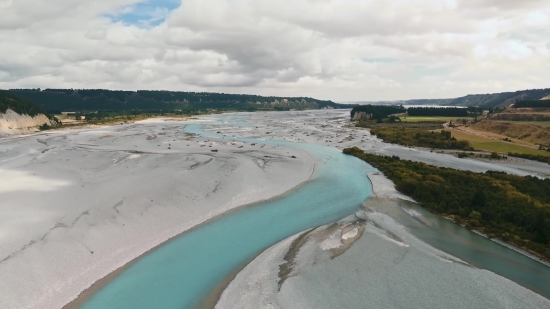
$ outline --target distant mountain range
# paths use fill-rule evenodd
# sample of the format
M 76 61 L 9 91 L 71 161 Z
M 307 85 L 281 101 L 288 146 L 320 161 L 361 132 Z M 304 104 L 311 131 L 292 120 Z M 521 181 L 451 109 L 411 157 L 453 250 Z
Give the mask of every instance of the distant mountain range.
M 523 90 L 512 92 L 507 92 L 488 94 L 483 94 L 467 95 L 459 98 L 441 99 L 416 99 L 410 100 L 388 101 L 366 102 L 351 102 L 355 104 L 392 104 L 415 105 L 437 105 L 460 106 L 479 106 L 485 108 L 503 107 L 514 103 L 517 101 L 526 101 L 539 100 L 545 98 L 550 98 L 550 88 L 540 89 Z
M 340 104 L 325 100 L 319 100 L 307 97 L 270 97 L 254 95 L 196 92 L 158 91 L 141 90 L 137 91 L 118 91 L 97 89 L 93 90 L 51 89 L 10 89 L 10 94 L 27 100 L 36 104 L 50 113 L 56 113 L 67 111 L 107 111 L 130 110 L 159 110 L 164 111 L 179 110 L 186 112 L 209 109 L 241 111 L 272 110 L 340 108 L 351 108 L 345 104 Z

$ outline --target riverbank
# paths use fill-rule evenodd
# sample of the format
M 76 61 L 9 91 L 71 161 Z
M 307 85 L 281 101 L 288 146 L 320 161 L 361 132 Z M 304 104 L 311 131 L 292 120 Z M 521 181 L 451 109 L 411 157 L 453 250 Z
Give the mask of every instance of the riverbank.
M 249 143 L 231 142 L 183 133 L 181 122 L 149 120 L 138 123 L 80 130 L 57 131 L 0 140 L 0 167 L 2 174 L 11 173 L 9 179 L 0 179 L 2 207 L 0 223 L 3 246 L 0 252 L 0 303 L 2 308 L 60 308 L 99 279 L 122 267 L 152 248 L 177 235 L 214 217 L 241 206 L 279 196 L 309 179 L 314 169 L 313 160 L 304 152 L 294 149 L 253 146 Z
M 413 199 L 395 190 L 395 186 L 392 181 L 379 172 L 369 173 L 368 175 L 369 179 L 373 185 L 373 196 L 380 198 L 384 198 L 388 199 L 397 198 L 404 200 L 410 201 L 416 203 Z M 550 261 L 546 260 L 523 249 L 512 244 L 506 242 L 502 240 L 495 238 L 490 238 L 485 234 L 473 228 L 469 230 L 481 236 L 491 240 L 501 245 L 517 252 L 527 257 L 543 264 L 550 267 Z M 456 222 L 451 218 L 444 216 L 443 217 L 456 224 Z M 467 229 L 464 225 L 459 225 L 464 228 Z
M 13 201 L 5 207 L 11 211 L 18 205 L 27 205 L 16 214 L 18 218 L 30 218 L 23 222 L 8 217 L 1 223 L 5 234 L 15 240 L 1 254 L 7 253 L 12 256 L 0 263 L 0 275 L 7 279 L 0 283 L 0 305 L 10 301 L 6 307 L 59 308 L 98 279 L 125 265 L 148 250 L 212 217 L 244 204 L 290 190 L 297 181 L 306 180 L 314 167 L 304 151 L 284 147 L 264 146 L 260 143 L 227 141 L 223 139 L 203 137 L 181 131 L 183 122 L 165 122 L 157 119 L 138 123 L 80 130 L 57 131 L 0 142 L 0 168 L 22 171 L 29 180 L 40 182 L 45 191 L 35 192 L 29 188 L 12 190 L 8 199 L 0 194 L 0 199 Z M 476 171 L 499 170 L 520 175 L 534 174 L 539 175 L 550 174 L 544 167 L 483 162 L 385 144 L 367 132 L 348 128 L 349 111 L 305 111 L 301 112 L 269 112 L 230 114 L 223 116 L 223 121 L 215 122 L 216 116 L 207 116 L 206 131 L 232 137 L 253 137 L 267 142 L 278 140 L 328 146 L 337 149 L 357 145 L 368 151 L 389 155 L 397 155 L 431 164 Z M 393 185 L 382 179 L 383 175 L 371 175 L 372 181 L 383 202 L 391 196 Z M 319 164 L 332 161 L 335 156 L 327 156 Z M 14 183 L 21 183 L 28 180 L 18 177 Z M 37 265 L 41 267 L 30 269 L 24 265 Z M 352 259 L 348 250 L 343 256 Z
M 542 308 L 550 305 L 549 300 L 489 271 L 477 268 L 457 258 L 430 246 L 411 234 L 410 230 L 416 225 L 424 229 L 441 224 L 431 215 L 411 207 L 408 198 L 395 190 L 392 182 L 380 173 L 372 172 L 367 174 L 373 184 L 373 193 L 356 214 L 335 224 L 322 226 L 312 231 L 297 234 L 284 240 L 264 251 L 241 271 L 225 290 L 216 305 L 215 309 L 238 308 L 249 309 L 334 308 L 370 307 L 377 308 L 397 308 L 402 307 L 425 308 L 462 308 L 466 307 L 487 308 Z M 354 222 L 365 224 L 364 232 L 343 252 L 335 258 L 330 251 L 340 248 L 348 234 L 341 229 Z M 281 272 L 283 265 L 291 264 L 290 271 Z
M 550 258 L 550 248 L 545 240 L 548 232 L 548 227 L 547 223 L 550 218 L 546 202 L 550 197 L 546 188 L 550 184 L 548 180 L 489 172 L 482 174 L 441 168 L 415 162 L 366 153 L 357 147 L 343 149 L 345 153 L 360 158 L 382 171 L 394 182 L 401 192 L 418 200 L 426 209 L 449 218 L 465 227 L 489 238 L 504 239 L 525 250 L 546 260 Z M 509 215 L 502 216 L 503 212 Z

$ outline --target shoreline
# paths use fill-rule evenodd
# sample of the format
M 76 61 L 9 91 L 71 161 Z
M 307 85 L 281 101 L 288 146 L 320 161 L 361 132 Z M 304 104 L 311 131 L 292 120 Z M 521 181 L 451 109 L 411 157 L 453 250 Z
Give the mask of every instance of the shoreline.
M 460 226 L 465 229 L 480 236 L 492 241 L 510 249 L 544 265 L 550 267 L 550 260 L 546 260 L 539 257 L 513 244 L 504 241 L 497 238 L 490 238 L 485 235 L 477 230 L 473 229 L 469 229 L 455 222 L 440 214 L 432 213 L 455 224 Z M 394 198 L 398 198 L 409 201 L 413 202 L 422 207 L 422 205 L 411 198 L 405 195 L 398 191 L 394 188 L 395 194 Z M 392 181 L 386 177 L 383 173 L 379 172 L 374 172 L 366 174 L 373 185 L 374 183 L 371 177 L 374 176 L 379 176 L 374 173 L 380 173 L 379 175 L 386 179 L 394 185 Z M 374 185 L 373 186 L 373 196 L 377 196 Z M 384 196 L 380 196 L 378 197 L 388 198 Z M 409 199 L 404 199 L 403 197 L 407 197 Z M 382 193 L 381 191 L 377 193 Z
M 255 202 L 241 205 L 209 218 L 180 233 L 165 240 L 144 252 L 122 266 L 116 269 L 105 276 L 97 280 L 90 286 L 83 290 L 73 299 L 62 307 L 62 309 L 77 309 L 84 305 L 87 301 L 129 267 L 136 263 L 146 255 L 166 244 L 184 235 L 227 215 L 240 210 L 251 207 L 283 197 L 292 193 L 311 181 L 316 169 L 316 162 L 310 154 L 304 151 L 312 159 L 313 167 L 307 180 L 301 182 L 287 191 L 281 194 L 265 199 L 260 200 Z M 214 308 L 212 307 L 203 307 L 210 303 L 207 298 L 199 303 L 199 308 Z M 229 284 L 232 280 L 228 280 L 219 293 L 218 299 Z M 242 269 L 252 261 L 257 255 L 242 264 Z M 238 271 L 236 271 L 232 277 L 233 278 L 237 275 Z M 220 287 L 215 288 L 220 290 Z M 262 253 L 259 251 L 258 255 Z
M 70 289 L 70 294 L 63 297 L 59 305 L 63 305 L 63 308 L 77 308 L 82 305 L 99 290 L 109 283 L 140 258 L 151 251 L 171 240 L 205 224 L 207 224 L 216 219 L 227 214 L 231 214 L 231 211 L 241 210 L 242 207 L 253 207 L 255 204 L 267 201 L 273 198 L 277 198 L 285 195 L 305 184 L 310 180 L 315 170 L 315 161 L 313 161 L 314 164 L 300 177 L 303 181 L 307 175 L 307 172 L 311 171 L 309 178 L 291 188 L 284 192 L 278 192 L 279 194 L 266 200 L 264 200 L 248 203 L 247 204 L 245 199 L 242 204 L 234 207 L 223 212 L 214 213 L 210 215 L 204 216 L 202 221 L 195 222 L 192 226 L 186 225 L 184 231 L 175 229 L 172 237 L 169 232 L 161 237 L 156 238 L 154 242 L 150 242 L 148 246 L 142 246 L 141 250 L 146 249 L 148 250 L 146 251 L 137 250 L 131 254 L 126 254 L 127 257 L 131 257 L 126 262 L 118 263 L 113 265 L 108 269 L 115 269 L 106 274 L 103 272 L 99 272 L 104 277 L 95 281 L 91 275 L 92 280 L 88 280 L 86 284 L 78 285 L 78 289 Z M 209 115 L 204 115 L 200 120 L 191 118 L 171 119 L 163 117 L 153 117 L 125 124 L 123 127 L 117 123 L 102 125 L 93 125 L 89 127 L 75 128 L 77 127 L 63 128 L 46 131 L 36 132 L 31 134 L 8 137 L 8 143 L 10 138 L 17 139 L 21 137 L 36 136 L 39 140 L 43 136 L 53 137 L 63 135 L 63 133 L 70 131 L 87 131 L 105 128 L 113 128 L 118 127 L 122 128 L 127 127 L 135 127 L 139 124 L 155 123 L 168 122 L 174 122 L 171 126 L 175 126 L 179 125 L 184 126 L 187 124 L 207 120 Z M 311 134 L 314 130 L 304 124 L 299 123 L 299 129 L 304 131 L 298 133 L 295 138 L 292 134 L 297 134 L 291 131 L 286 133 L 286 130 L 294 129 L 292 125 L 285 125 L 281 130 L 285 130 L 282 135 L 277 136 L 279 141 L 293 141 L 297 143 L 308 143 L 316 145 L 325 146 L 341 151 L 340 145 L 336 143 L 336 136 L 332 137 L 326 137 L 329 133 L 330 135 L 341 134 L 338 127 L 332 127 L 323 135 L 315 131 L 316 136 L 313 135 L 308 139 L 305 134 Z M 232 271 L 225 280 L 219 282 L 212 291 L 211 296 L 213 299 L 215 290 L 220 289 L 221 294 L 227 287 L 231 280 L 227 278 L 234 278 Z M 372 180 L 371 177 L 367 176 L 372 186 L 374 196 L 375 192 L 373 179 L 378 182 L 375 175 Z M 197 299 L 197 304 L 194 304 L 194 307 L 202 303 L 205 306 L 205 297 Z M 79 305 L 75 303 L 75 307 L 66 307 L 70 304 L 74 302 L 81 298 L 82 301 Z M 331 139 L 335 142 L 329 141 L 333 144 L 324 143 L 323 139 Z M 272 131 L 275 129 L 267 125 L 265 128 L 266 131 Z M 246 267 L 251 261 L 243 262 L 243 267 Z M 264 113 L 260 113 L 263 115 L 257 115 L 257 120 L 262 118 Z M 201 154 L 208 154 L 208 148 L 198 148 L 201 149 L 205 149 L 205 153 Z M 73 299 L 68 303 L 66 305 L 64 300 L 68 300 Z M 77 271 L 78 272 L 74 272 L 80 276 L 84 275 Z M 311 156 L 306 150 L 302 152 Z M 422 149 L 418 151 L 426 152 L 426 150 Z M 234 272 L 239 273 L 237 267 Z M 89 286 L 85 289 L 81 288 L 87 285 Z M 358 142 L 356 140 L 349 142 Z M 76 298 L 72 299 L 77 294 Z M 315 140 L 317 137 L 317 143 Z M 389 182 L 393 185 L 393 182 Z

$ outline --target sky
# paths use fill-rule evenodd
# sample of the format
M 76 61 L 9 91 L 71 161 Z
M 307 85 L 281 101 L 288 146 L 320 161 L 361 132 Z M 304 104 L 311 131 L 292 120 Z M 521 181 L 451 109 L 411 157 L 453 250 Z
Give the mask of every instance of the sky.
M 199 91 L 286 96 L 307 96 L 339 102 L 393 100 L 421 98 L 450 98 L 469 94 L 498 92 L 537 88 L 550 88 L 550 0 L 145 0 L 0 0 L 0 89 L 21 88 L 50 88 Z

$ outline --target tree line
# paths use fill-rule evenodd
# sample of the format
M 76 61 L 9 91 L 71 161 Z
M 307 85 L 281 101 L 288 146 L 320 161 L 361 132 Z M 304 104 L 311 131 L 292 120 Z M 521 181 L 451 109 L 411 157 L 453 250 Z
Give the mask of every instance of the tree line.
M 469 142 L 465 140 L 458 140 L 452 136 L 451 132 L 443 130 L 438 133 L 421 129 L 390 126 L 388 127 L 373 127 L 370 131 L 372 135 L 375 135 L 387 143 L 393 143 L 406 146 L 426 147 L 427 148 L 444 149 L 473 150 L 473 148 Z
M 550 108 L 550 100 L 532 100 L 528 101 L 518 101 L 514 104 L 514 108 Z
M 135 91 L 122 91 L 99 89 L 11 89 L 10 93 L 32 102 L 53 113 L 58 113 L 62 111 L 110 111 L 133 110 L 162 110 L 166 111 L 179 110 L 205 110 L 209 109 L 242 111 L 271 110 L 275 108 L 292 109 L 341 108 L 348 108 L 348 105 L 338 104 L 331 101 L 319 100 L 307 97 L 268 97 L 253 95 L 198 92 L 158 91 L 141 90 Z
M 550 157 L 536 154 L 527 154 L 515 153 L 509 152 L 508 154 L 509 156 L 522 158 L 530 160 L 542 162 L 550 164 Z M 548 148 L 547 151 L 550 151 L 550 148 Z
M 21 115 L 24 114 L 31 116 L 35 116 L 41 114 L 45 114 L 46 116 L 50 116 L 43 109 L 29 101 L 24 99 L 19 98 L 5 91 L 0 90 L 0 113 L 6 113 L 7 109 L 10 109 Z
M 351 113 L 351 119 L 354 119 L 355 113 L 360 112 L 364 112 L 372 115 L 372 119 L 380 120 L 386 118 L 387 118 L 391 115 L 396 114 L 405 113 L 406 109 L 401 105 L 397 106 L 398 105 L 372 105 L 359 105 L 352 108 Z
M 456 117 L 468 117 L 468 110 L 465 108 L 441 108 L 433 107 L 435 108 L 423 107 L 412 107 L 407 109 L 408 116 L 433 116 Z
M 456 222 L 469 228 L 478 230 L 492 238 L 498 238 L 520 247 L 548 260 L 550 256 L 550 179 L 541 179 L 530 176 L 523 177 L 494 171 L 479 173 L 432 166 L 424 163 L 402 160 L 396 156 L 389 157 L 367 153 L 356 147 L 344 149 L 344 153 L 355 156 L 365 161 L 384 173 L 384 175 L 394 182 L 397 190 L 413 198 L 430 211 L 452 218 Z

